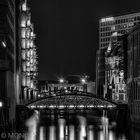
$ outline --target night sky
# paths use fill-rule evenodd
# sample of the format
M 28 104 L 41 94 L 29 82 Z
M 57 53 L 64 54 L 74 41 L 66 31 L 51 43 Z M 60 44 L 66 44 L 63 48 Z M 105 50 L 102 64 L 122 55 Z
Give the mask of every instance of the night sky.
M 98 48 L 98 21 L 101 17 L 125 14 L 132 12 L 140 12 L 140 0 L 81 0 L 28 0 L 28 5 L 30 6 L 32 15 L 32 20 L 34 24 L 35 28 L 35 32 L 37 36 L 36 40 L 36 44 L 38 48 L 39 54 L 39 79 L 46 80 L 54 79 L 58 76 L 65 76 L 71 74 L 81 74 L 85 73 L 90 76 L 91 76 L 94 81 L 95 75 L 96 57 L 96 51 Z

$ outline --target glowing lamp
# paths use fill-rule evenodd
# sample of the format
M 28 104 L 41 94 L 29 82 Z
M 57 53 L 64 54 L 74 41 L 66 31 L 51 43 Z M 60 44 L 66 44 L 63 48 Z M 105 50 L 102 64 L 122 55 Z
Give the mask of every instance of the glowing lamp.
M 84 78 L 82 78 L 81 81 L 84 85 L 86 83 L 86 79 Z
M 64 83 L 64 79 L 62 78 L 60 78 L 59 81 L 60 83 Z

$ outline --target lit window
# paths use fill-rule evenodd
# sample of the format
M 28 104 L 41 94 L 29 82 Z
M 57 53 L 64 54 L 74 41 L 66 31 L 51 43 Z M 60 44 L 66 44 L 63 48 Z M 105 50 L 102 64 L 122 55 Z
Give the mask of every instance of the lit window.
M 21 20 L 21 27 L 26 27 L 26 17 L 24 15 Z
M 26 60 L 25 59 L 26 57 L 25 50 L 22 50 L 22 59 Z
M 26 48 L 26 43 L 25 39 L 22 39 L 21 42 L 21 46 L 22 48 Z
M 114 19 L 114 17 L 107 17 L 109 18 L 105 18 L 101 19 L 101 22 L 113 21 Z
M 24 38 L 26 37 L 26 28 L 22 28 L 21 31 L 21 37 Z
M 28 28 L 26 32 L 26 37 L 29 38 L 30 36 L 30 29 Z
M 30 26 L 31 24 L 31 22 L 29 18 L 27 21 L 27 26 Z
M 27 48 L 30 48 L 30 40 L 29 39 L 25 41 L 27 41 Z
M 22 5 L 22 10 L 25 11 L 27 10 L 27 6 L 25 1 Z
M 26 86 L 26 77 L 23 73 L 22 78 L 22 86 Z
M 113 32 L 115 30 L 115 26 L 112 26 L 111 29 Z

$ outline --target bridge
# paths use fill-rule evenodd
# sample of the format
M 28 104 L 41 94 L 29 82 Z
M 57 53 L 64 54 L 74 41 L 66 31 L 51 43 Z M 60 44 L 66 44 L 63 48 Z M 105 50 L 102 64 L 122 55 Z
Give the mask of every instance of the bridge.
M 92 93 L 87 92 L 83 91 L 73 90 L 55 90 L 51 91 L 50 91 L 43 93 L 39 94 L 38 99 L 32 101 L 26 105 L 28 108 L 36 110 L 45 110 L 49 109 L 53 110 L 56 109 L 63 110 L 61 109 L 70 110 L 77 109 L 75 110 L 88 109 L 113 109 L 117 107 L 117 104 L 111 101 L 109 101 L 103 98 L 100 98 L 96 96 Z

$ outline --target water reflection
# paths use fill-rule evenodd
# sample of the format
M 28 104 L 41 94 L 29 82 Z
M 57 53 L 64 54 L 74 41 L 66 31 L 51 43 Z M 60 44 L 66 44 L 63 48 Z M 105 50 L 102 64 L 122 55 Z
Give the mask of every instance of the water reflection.
M 51 118 L 53 118 L 53 120 L 51 119 L 46 119 L 43 123 L 42 120 L 39 120 L 39 113 L 36 112 L 33 116 L 26 121 L 26 124 L 28 128 L 28 134 L 25 140 L 138 140 L 140 139 L 140 135 L 136 130 L 130 131 L 131 133 L 124 131 L 119 132 L 117 128 L 116 123 L 111 123 L 107 117 L 106 116 L 98 117 L 98 119 L 95 119 L 95 116 L 88 118 L 88 116 L 84 115 L 77 115 L 66 116 L 64 115 L 60 117 L 58 114 L 50 117 Z
M 52 126 L 49 126 L 49 133 L 48 131 L 49 135 L 49 140 L 56 140 L 56 127 L 54 125 L 50 125 Z
M 39 120 L 39 112 L 36 111 L 33 115 L 33 116 L 30 117 L 26 122 L 27 123 L 25 123 L 28 128 L 28 132 L 26 136 L 25 140 L 36 140 L 37 135 L 36 137 L 37 131 L 37 127 Z M 44 134 L 43 131 L 42 133 Z

